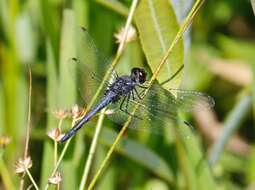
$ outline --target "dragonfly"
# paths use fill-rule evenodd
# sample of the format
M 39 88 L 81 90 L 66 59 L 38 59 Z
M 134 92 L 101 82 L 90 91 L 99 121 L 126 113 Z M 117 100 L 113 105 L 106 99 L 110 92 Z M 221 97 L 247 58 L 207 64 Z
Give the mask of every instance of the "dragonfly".
M 108 80 L 103 84 L 104 88 L 102 89 L 98 100 L 86 114 L 64 135 L 60 141 L 64 142 L 68 140 L 101 110 L 106 107 L 113 111 L 113 114 L 108 114 L 109 118 L 118 123 L 122 123 L 130 116 L 132 117 L 131 128 L 140 129 L 147 129 L 152 132 L 157 133 L 162 130 L 158 126 L 164 126 L 169 124 L 169 122 L 174 122 L 178 121 L 178 111 L 191 112 L 189 111 L 205 109 L 213 107 L 215 103 L 212 97 L 204 93 L 200 92 L 176 89 L 172 89 L 166 90 L 155 81 L 149 88 L 147 93 L 145 95 L 144 93 L 148 87 L 147 73 L 144 68 L 137 67 L 133 67 L 129 74 L 119 76 L 113 68 L 110 68 L 112 72 Z M 82 47 L 77 49 L 85 51 L 80 54 L 82 58 L 72 58 L 71 63 L 77 68 L 80 73 L 80 77 L 85 76 L 87 79 L 84 85 L 85 91 L 89 92 L 92 88 L 96 90 L 103 78 L 96 75 L 89 66 L 93 60 L 97 60 L 101 64 L 99 68 L 104 68 L 102 64 L 108 65 L 104 67 L 109 69 L 110 64 L 106 64 L 108 59 L 101 54 L 86 29 L 82 29 L 78 32 L 82 37 L 79 42 L 84 41 Z M 138 103 L 138 107 L 134 114 L 131 112 Z M 92 96 L 96 92 L 92 90 Z M 147 127 L 149 121 L 151 127 Z M 157 125 L 152 124 L 156 121 Z M 100 71 L 101 74 L 106 72 Z M 94 84 L 91 87 L 90 83 Z

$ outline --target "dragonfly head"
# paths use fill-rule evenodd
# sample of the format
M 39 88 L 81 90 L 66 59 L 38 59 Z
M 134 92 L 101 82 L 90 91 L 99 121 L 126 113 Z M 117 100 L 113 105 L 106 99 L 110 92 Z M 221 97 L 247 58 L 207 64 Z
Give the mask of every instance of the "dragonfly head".
M 146 81 L 146 76 L 147 74 L 144 69 L 140 68 L 132 68 L 131 73 L 131 79 L 137 83 L 142 84 Z

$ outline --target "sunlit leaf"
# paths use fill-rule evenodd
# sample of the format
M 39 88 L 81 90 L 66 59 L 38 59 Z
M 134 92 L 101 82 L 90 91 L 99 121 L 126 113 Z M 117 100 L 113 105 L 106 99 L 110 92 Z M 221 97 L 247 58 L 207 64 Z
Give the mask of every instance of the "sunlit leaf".
M 153 72 L 154 72 L 163 56 L 166 52 L 175 36 L 179 28 L 179 26 L 175 14 L 171 5 L 168 0 L 155 1 L 157 0 L 142 0 L 139 4 L 135 16 L 135 21 L 139 32 L 140 38 L 141 43 L 149 65 Z M 161 70 L 161 71 L 157 78 L 159 82 L 163 82 L 169 78 L 180 68 L 183 63 L 183 55 L 184 53 L 183 42 L 181 39 L 176 46 L 168 59 L 166 63 Z M 168 88 L 170 87 L 174 88 L 178 88 L 181 80 L 181 73 L 172 81 L 168 85 L 164 86 Z

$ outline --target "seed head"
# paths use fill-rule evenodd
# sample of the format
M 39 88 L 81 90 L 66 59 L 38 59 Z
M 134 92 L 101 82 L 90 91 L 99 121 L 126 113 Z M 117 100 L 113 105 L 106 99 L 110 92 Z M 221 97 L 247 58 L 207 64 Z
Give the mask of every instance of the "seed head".
M 58 128 L 53 128 L 52 130 L 47 133 L 47 134 L 51 139 L 55 141 L 59 141 L 64 135 L 65 134 L 61 134 L 61 130 Z
M 23 158 L 19 158 L 16 162 L 15 165 L 15 173 L 17 174 L 21 174 L 22 176 L 23 172 L 24 174 L 26 170 L 32 167 L 32 161 L 30 157 L 28 157 L 24 159 Z
M 82 116 L 84 112 L 84 109 L 80 107 L 76 104 L 72 107 L 71 111 L 72 115 L 71 113 L 73 119 L 76 119 Z
M 135 28 L 132 26 L 130 27 L 129 27 L 127 35 L 126 40 L 127 43 L 135 40 L 136 38 L 137 37 Z M 117 32 L 119 33 L 115 33 L 114 36 L 116 39 L 116 43 L 121 43 L 124 39 L 124 31 L 125 31 L 123 27 Z
M 59 119 L 65 119 L 68 115 L 69 114 L 67 110 L 59 109 L 60 110 L 56 110 L 52 112 L 55 117 Z
M 48 181 L 50 184 L 57 185 L 62 181 L 62 178 L 60 172 L 56 172 L 56 174 L 52 177 L 49 178 Z

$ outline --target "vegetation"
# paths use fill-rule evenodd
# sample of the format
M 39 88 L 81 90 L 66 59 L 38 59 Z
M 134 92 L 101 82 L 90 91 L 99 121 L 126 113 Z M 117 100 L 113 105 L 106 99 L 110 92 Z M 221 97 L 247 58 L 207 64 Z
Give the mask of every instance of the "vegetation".
M 0 159 L 0 189 L 143 189 L 149 190 L 182 189 L 253 189 L 255 178 L 255 157 L 253 149 L 254 137 L 254 117 L 255 102 L 253 94 L 255 90 L 254 79 L 254 14 L 251 7 L 255 7 L 255 1 L 208 0 L 186 1 L 150 0 L 106 0 L 86 1 L 82 0 L 64 1 L 57 0 L 29 1 L 1 0 L 0 5 Z M 170 78 L 172 79 L 161 87 L 166 90 L 178 88 L 205 92 L 214 98 L 216 105 L 211 109 L 204 109 L 187 113 L 179 113 L 176 122 L 153 122 L 149 120 L 138 124 L 145 128 L 156 128 L 164 131 L 161 135 L 150 133 L 146 130 L 129 130 L 130 125 L 135 126 L 130 115 L 120 126 L 105 117 L 112 110 L 104 109 L 96 116 L 70 140 L 60 144 L 59 139 L 91 106 L 99 97 L 103 83 L 99 80 L 97 93 L 91 94 L 88 78 L 70 64 L 74 56 L 87 65 L 98 75 L 106 74 L 105 81 L 113 66 L 121 74 L 129 74 L 131 67 L 143 67 L 148 73 L 149 85 L 156 80 L 161 83 Z M 108 63 L 98 51 L 88 59 L 87 54 L 93 45 L 90 40 L 83 36 L 81 27 L 85 27 L 93 39 L 100 52 L 110 58 Z M 181 121 L 189 122 L 189 128 Z M 169 126 L 162 129 L 162 123 Z M 133 111 L 140 108 L 138 104 Z M 177 108 L 168 107 L 172 110 Z

